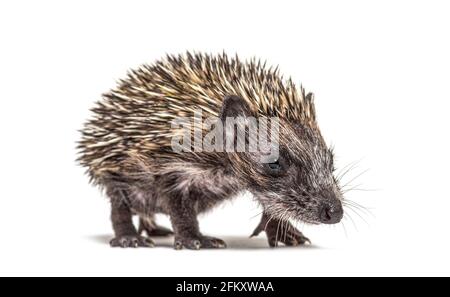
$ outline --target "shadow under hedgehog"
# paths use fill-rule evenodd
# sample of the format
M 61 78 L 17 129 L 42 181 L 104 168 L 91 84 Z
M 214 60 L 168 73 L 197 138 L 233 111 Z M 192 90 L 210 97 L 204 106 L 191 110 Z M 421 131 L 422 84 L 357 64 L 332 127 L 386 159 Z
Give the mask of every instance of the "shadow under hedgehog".
M 263 209 L 262 219 L 252 236 L 266 231 L 270 247 L 277 246 L 280 242 L 290 246 L 300 245 L 310 241 L 291 224 L 290 219 L 313 224 L 336 224 L 343 218 L 342 192 L 334 175 L 333 154 L 326 144 L 317 125 L 312 93 L 306 94 L 303 88 L 297 88 L 291 79 L 285 80 L 274 70 L 255 60 L 244 62 L 235 57 L 230 59 L 226 54 L 214 56 L 203 54 L 188 54 L 171 56 L 133 71 L 111 91 L 105 94 L 92 110 L 95 116 L 84 125 L 79 143 L 80 163 L 86 167 L 92 182 L 104 189 L 111 202 L 111 218 L 115 236 L 111 241 L 112 247 L 153 247 L 153 241 L 148 237 L 169 235 L 173 232 L 155 224 L 154 215 L 160 213 L 168 215 L 172 223 L 176 249 L 224 248 L 226 244 L 220 239 L 204 235 L 200 232 L 197 215 L 244 191 L 250 191 Z M 279 156 L 268 163 L 262 162 L 257 154 L 249 152 L 173 152 L 170 140 L 181 132 L 171 125 L 171 121 L 180 117 L 192 117 L 192 111 L 200 108 L 205 115 L 223 121 L 229 117 L 277 117 L 279 121 Z M 133 225 L 132 215 L 138 215 L 140 220 L 138 229 Z

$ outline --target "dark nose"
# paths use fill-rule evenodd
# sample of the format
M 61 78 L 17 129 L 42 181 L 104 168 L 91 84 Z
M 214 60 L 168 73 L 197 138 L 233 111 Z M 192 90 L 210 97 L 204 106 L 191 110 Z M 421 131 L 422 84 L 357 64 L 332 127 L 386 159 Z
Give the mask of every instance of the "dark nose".
M 323 204 L 319 210 L 319 216 L 321 223 L 326 224 L 335 224 L 340 222 L 343 217 L 343 209 L 341 205 L 337 205 Z

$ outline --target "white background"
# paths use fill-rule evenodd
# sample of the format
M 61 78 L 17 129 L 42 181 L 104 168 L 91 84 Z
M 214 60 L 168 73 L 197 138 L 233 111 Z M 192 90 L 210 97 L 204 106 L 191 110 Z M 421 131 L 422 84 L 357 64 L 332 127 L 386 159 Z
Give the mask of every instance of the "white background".
M 1 198 L 0 215 L 0 273 L 7 275 L 167 275 L 250 276 L 271 275 L 284 276 L 307 275 L 408 275 L 449 274 L 449 169 L 450 34 L 449 1 L 147 1 L 44 1 L 1 1 L 0 8 L 0 150 Z M 369 208 L 372 214 L 347 212 L 355 220 L 346 219 L 345 226 L 323 227 L 306 226 L 303 230 L 314 243 L 312 247 L 268 249 L 263 236 L 251 240 L 247 238 L 257 223 L 259 210 L 249 197 L 240 197 L 203 217 L 200 222 L 204 233 L 221 237 L 228 241 L 230 249 L 218 251 L 173 251 L 170 240 L 162 241 L 156 249 L 122 250 L 109 248 L 108 241 L 112 235 L 107 200 L 89 184 L 83 169 L 75 164 L 75 142 L 94 102 L 132 67 L 155 60 L 167 53 L 178 53 L 189 49 L 214 53 L 224 51 L 246 58 L 256 56 L 267 60 L 316 94 L 316 106 L 322 131 L 328 141 L 335 144 L 340 167 L 359 160 L 347 180 L 367 169 L 370 170 L 352 183 L 367 191 L 352 191 L 347 197 Z

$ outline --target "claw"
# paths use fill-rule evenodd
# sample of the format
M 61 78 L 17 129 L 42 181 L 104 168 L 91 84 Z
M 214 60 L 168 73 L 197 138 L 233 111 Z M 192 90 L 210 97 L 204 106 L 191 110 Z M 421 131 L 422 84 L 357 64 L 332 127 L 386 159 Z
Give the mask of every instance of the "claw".
M 226 247 L 226 243 L 220 239 L 212 237 L 202 236 L 199 238 L 180 238 L 175 240 L 174 247 L 177 250 L 184 248 L 195 250 L 213 248 L 224 248 Z
M 178 242 L 175 242 L 174 246 L 175 250 L 179 250 L 183 249 L 183 245 L 180 241 L 176 241 Z
M 196 240 L 194 241 L 193 242 L 194 249 L 199 250 L 201 248 L 201 244 L 200 241 Z
M 130 235 L 128 236 L 123 236 L 115 238 L 110 241 L 110 246 L 113 247 L 129 248 L 148 247 L 153 247 L 154 243 L 149 239 L 141 236 L 135 235 Z
M 258 236 L 263 230 L 264 232 L 264 230 L 263 226 L 262 221 L 255 229 L 251 235 L 250 234 L 250 238 L 251 238 Z
M 306 244 L 306 242 L 309 246 L 310 245 L 313 243 L 310 241 L 311 240 L 305 237 L 303 239 L 304 242 L 302 243 Z

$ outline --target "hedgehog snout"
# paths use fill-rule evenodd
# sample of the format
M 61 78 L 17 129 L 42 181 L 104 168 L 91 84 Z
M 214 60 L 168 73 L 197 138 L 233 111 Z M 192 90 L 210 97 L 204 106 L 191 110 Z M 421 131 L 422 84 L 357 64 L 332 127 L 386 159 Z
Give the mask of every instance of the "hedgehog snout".
M 329 201 L 321 203 L 321 204 L 318 209 L 318 216 L 320 220 L 321 223 L 326 224 L 334 224 L 338 223 L 342 220 L 343 216 L 343 209 L 342 205 L 340 201 Z

